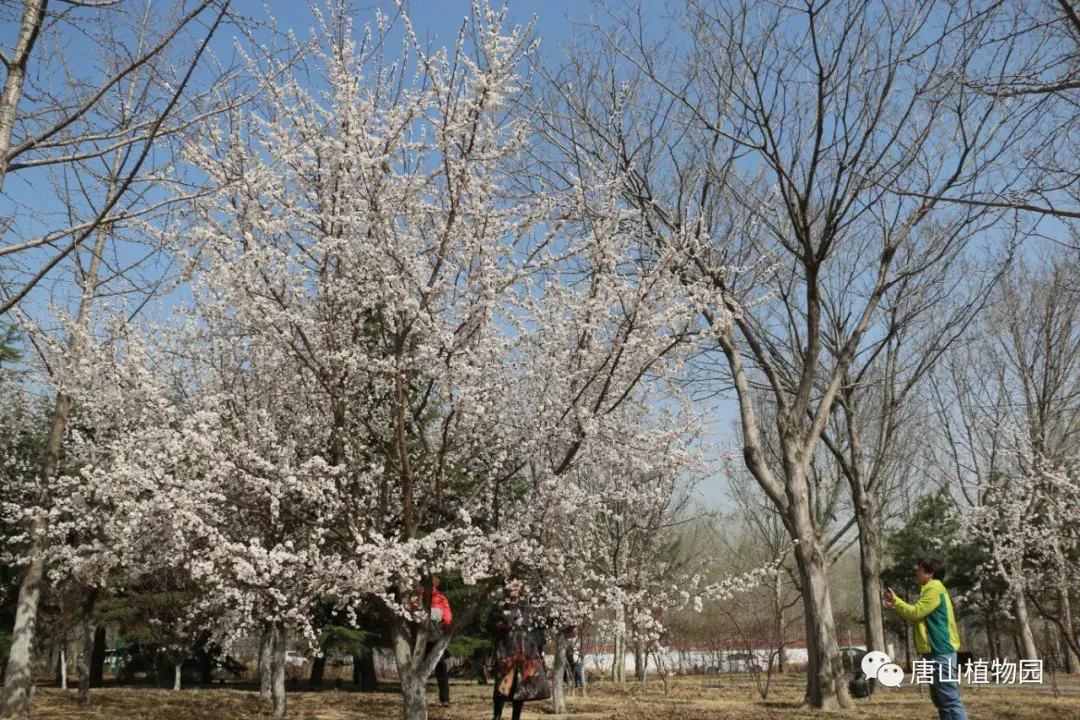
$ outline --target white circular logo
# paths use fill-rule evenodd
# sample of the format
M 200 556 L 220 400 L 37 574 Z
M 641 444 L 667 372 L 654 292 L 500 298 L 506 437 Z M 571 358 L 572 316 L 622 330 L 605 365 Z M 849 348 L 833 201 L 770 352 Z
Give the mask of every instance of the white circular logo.
M 891 663 L 891 659 L 886 653 L 879 651 L 872 651 L 865 654 L 861 661 L 861 670 L 868 679 L 874 679 L 878 677 L 878 673 L 881 667 Z
M 883 685 L 889 687 L 898 687 L 903 683 L 904 677 L 904 672 L 901 667 L 893 663 L 888 663 L 878 668 L 877 680 Z

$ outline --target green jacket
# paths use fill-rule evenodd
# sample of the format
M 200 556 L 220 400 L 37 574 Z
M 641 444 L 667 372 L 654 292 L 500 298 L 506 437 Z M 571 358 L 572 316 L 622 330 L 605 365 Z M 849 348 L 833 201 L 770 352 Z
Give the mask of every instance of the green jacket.
M 915 649 L 918 654 L 942 654 L 956 652 L 960 647 L 960 641 L 951 600 L 945 586 L 936 578 L 923 585 L 918 599 L 914 604 L 910 604 L 896 597 L 893 608 L 901 617 L 915 628 Z

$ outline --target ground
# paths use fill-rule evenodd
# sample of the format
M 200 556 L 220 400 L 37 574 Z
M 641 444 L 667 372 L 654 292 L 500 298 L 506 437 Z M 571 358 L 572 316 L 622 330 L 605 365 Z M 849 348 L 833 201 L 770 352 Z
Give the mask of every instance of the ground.
M 797 707 L 802 693 L 798 676 L 783 677 L 764 702 L 751 682 L 712 677 L 708 678 L 679 678 L 665 697 L 660 683 L 650 684 L 644 693 L 636 683 L 620 688 L 605 682 L 592 686 L 588 698 L 569 698 L 567 720 L 661 720 L 669 718 L 701 720 L 800 720 L 810 718 L 860 718 L 864 720 L 916 720 L 937 718 L 927 695 L 918 688 L 880 689 L 870 701 L 857 701 L 856 709 L 834 713 L 815 712 Z M 255 720 L 267 716 L 255 692 L 238 689 L 194 689 L 177 692 L 146 688 L 107 688 L 93 691 L 93 706 L 84 709 L 75 704 L 74 692 L 42 687 L 35 700 L 32 716 L 37 720 L 115 719 L 160 720 Z M 972 720 L 1077 720 L 1080 716 L 1080 684 L 1063 685 L 1057 698 L 1048 683 L 1041 687 L 963 687 L 963 695 Z M 399 720 L 401 711 L 399 699 L 392 691 L 369 694 L 329 690 L 318 693 L 290 692 L 287 717 L 297 720 Z M 435 702 L 434 692 L 429 692 L 429 720 L 485 720 L 491 717 L 490 687 L 456 682 L 452 686 L 453 707 L 445 710 Z M 527 704 L 522 720 L 552 717 L 549 702 Z M 509 720 L 509 707 L 503 716 Z

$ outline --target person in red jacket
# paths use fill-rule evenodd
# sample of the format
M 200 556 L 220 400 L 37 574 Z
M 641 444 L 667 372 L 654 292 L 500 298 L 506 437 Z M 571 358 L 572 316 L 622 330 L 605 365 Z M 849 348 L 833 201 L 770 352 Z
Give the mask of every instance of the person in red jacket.
M 440 629 L 442 632 L 449 631 L 452 625 L 452 610 L 446 595 L 439 590 L 441 579 L 437 574 L 432 577 L 432 588 L 430 602 L 430 606 L 432 610 L 431 619 L 440 621 Z
M 437 575 L 433 575 L 431 584 L 430 597 L 425 597 L 426 604 L 430 605 L 430 620 L 428 630 L 428 638 L 427 651 L 430 652 L 443 633 L 448 632 L 452 626 L 453 616 L 451 607 L 447 598 L 439 589 L 441 578 Z M 449 678 L 445 650 L 434 668 L 438 685 L 440 706 L 448 707 L 450 703 Z

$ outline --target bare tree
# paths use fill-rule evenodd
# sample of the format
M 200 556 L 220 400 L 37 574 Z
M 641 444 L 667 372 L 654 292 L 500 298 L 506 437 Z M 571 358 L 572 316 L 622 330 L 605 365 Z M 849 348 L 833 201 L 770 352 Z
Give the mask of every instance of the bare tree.
M 47 0 L 28 0 L 24 3 L 16 43 L 9 57 L 5 54 L 1 59 L 7 71 L 2 96 L 0 96 L 0 188 L 7 173 L 12 134 L 17 114 L 17 109 L 22 96 L 30 57 L 45 19 Z
M 796 545 L 795 556 L 803 598 L 809 665 L 806 702 L 815 707 L 847 706 L 850 702 L 838 649 L 827 573 L 828 559 L 814 522 L 812 466 L 856 359 L 882 343 L 874 332 L 890 293 L 956 258 L 972 235 L 990 221 L 984 208 L 941 205 L 937 197 L 981 186 L 984 169 L 1010 149 L 1009 120 L 996 99 L 949 81 L 945 75 L 968 45 L 952 9 L 932 2 L 907 2 L 887 7 L 857 1 L 760 7 L 753 3 L 692 2 L 678 18 L 681 36 L 658 38 L 644 9 L 619 14 L 600 29 L 604 39 L 599 49 L 575 48 L 567 68 L 549 84 L 561 107 L 541 118 L 541 130 L 566 161 L 548 167 L 571 183 L 583 158 L 617 156 L 627 172 L 626 200 L 647 213 L 647 238 L 659 252 L 682 251 L 687 290 L 711 296 L 702 318 L 716 343 L 715 369 L 723 370 L 720 388 L 733 388 L 739 406 L 744 461 L 777 510 Z M 763 397 L 775 408 L 775 421 L 764 424 L 756 406 Z M 768 461 L 770 439 L 780 450 L 779 462 Z M 916 185 L 923 196 L 901 195 Z
M 897 490 L 912 476 L 911 458 L 925 438 L 919 429 L 923 426 L 921 384 L 950 347 L 965 336 L 965 332 L 988 303 L 991 290 L 1011 258 L 1012 242 L 1006 242 L 1002 258 L 993 256 L 981 263 L 963 256 L 964 242 L 953 243 L 950 255 L 922 274 L 905 277 L 885 294 L 873 330 L 874 341 L 868 342 L 846 371 L 837 399 L 837 411 L 821 437 L 851 489 L 852 508 L 858 531 L 863 598 L 863 613 L 868 649 L 885 651 L 885 641 L 881 586 L 882 556 L 881 529 Z M 850 299 L 841 291 L 829 295 L 828 315 L 837 339 L 828 346 L 841 347 L 843 319 L 851 312 Z
M 0 315 L 10 312 L 103 226 L 138 223 L 188 199 L 198 188 L 187 184 L 171 184 L 175 156 L 163 150 L 201 119 L 243 101 L 243 92 L 218 93 L 230 74 L 219 66 L 207 70 L 203 61 L 213 32 L 227 16 L 231 0 L 179 0 L 169 5 L 138 0 L 83 2 L 37 0 L 23 4 L 16 47 L 1 59 L 8 70 L 0 102 L 0 186 L 4 188 L 3 240 L 0 244 Z M 107 196 L 97 194 L 106 184 L 113 159 L 122 156 L 121 173 Z M 131 107 L 123 107 L 118 100 L 136 76 L 143 81 Z M 81 51 L 88 62 L 75 62 L 69 46 Z
M 960 26 L 972 49 L 954 70 L 956 81 L 978 92 L 1009 100 L 1016 114 L 1025 116 L 1022 150 L 1004 157 L 991 183 L 973 192 L 946 192 L 939 198 L 952 203 L 1011 209 L 1070 222 L 1080 218 L 1080 113 L 1076 112 L 1080 101 L 1080 12 L 1071 0 L 997 0 L 984 3 L 971 3 Z M 907 188 L 913 196 L 927 197 L 920 189 Z
M 1073 482 L 1077 482 L 1078 461 L 1074 449 L 1080 433 L 1080 296 L 1073 287 L 1078 273 L 1077 263 L 1056 256 L 1049 266 L 1035 269 L 1021 266 L 1002 287 L 1000 309 L 990 326 L 997 329 L 997 346 L 1010 377 L 1009 391 L 1017 407 L 1016 412 L 1025 422 L 1028 442 L 1035 456 L 1053 467 L 1061 468 Z M 1049 551 L 1052 562 L 1053 603 L 1039 602 L 1045 587 L 1029 587 L 1029 597 L 1040 613 L 1057 624 L 1061 631 L 1067 670 L 1072 673 L 1080 670 L 1080 659 L 1077 655 L 1077 634 L 1073 624 L 1070 591 L 1073 584 L 1065 573 L 1067 552 L 1053 538 Z
M 1016 552 L 1015 518 L 1009 517 L 1003 500 L 1008 494 L 1015 461 L 1010 451 L 1017 428 L 1007 370 L 988 333 L 952 350 L 943 365 L 932 375 L 930 384 L 933 407 L 937 416 L 936 429 L 942 440 L 927 447 L 930 464 L 941 474 L 943 486 L 949 489 L 960 515 L 981 511 L 998 518 L 1002 533 L 985 533 L 987 565 L 986 571 L 998 575 L 1007 587 L 1019 637 L 1018 650 L 1026 659 L 1036 658 L 1037 654 L 1025 586 L 1027 558 L 1023 552 Z
M 155 183 L 140 173 L 169 120 L 183 122 L 174 112 L 216 29 L 225 18 L 229 2 L 214 8 L 212 20 L 195 51 L 187 57 L 175 79 L 162 51 L 182 36 L 181 31 L 212 4 L 206 1 L 185 14 L 159 37 L 161 19 L 149 4 L 132 17 L 118 15 L 101 18 L 99 44 L 105 68 L 120 68 L 89 95 L 55 98 L 41 90 L 24 117 L 17 115 L 18 93 L 24 92 L 24 78 L 7 78 L 20 86 L 11 92 L 14 103 L 0 112 L 3 117 L 14 116 L 20 129 L 27 131 L 6 148 L 4 168 L 10 177 L 16 170 L 49 166 L 48 171 L 31 171 L 36 181 L 53 180 L 67 228 L 61 235 L 48 234 L 45 241 L 16 242 L 0 248 L 0 257 L 25 253 L 68 236 L 72 241 L 41 265 L 30 270 L 20 289 L 4 297 L 0 312 L 11 310 L 49 271 L 67 257 L 73 258 L 74 307 L 60 357 L 42 359 L 49 373 L 77 365 L 94 339 L 92 324 L 94 302 L 105 291 L 147 293 L 135 270 L 142 261 L 125 260 L 122 251 L 106 252 L 121 241 L 117 223 L 157 212 L 170 203 L 153 200 Z M 72 397 L 61 389 L 56 396 L 40 463 L 39 484 L 30 523 L 28 561 L 22 575 L 0 717 L 27 717 L 32 692 L 32 650 L 46 560 L 50 482 L 58 472 L 72 408 Z M 38 14 L 25 16 L 24 23 L 39 23 L 31 31 L 36 38 L 46 18 L 42 1 Z M 130 191 L 135 197 L 120 215 L 113 213 L 122 196 Z M 20 51 L 24 69 L 33 43 L 28 42 Z M 169 164 L 154 163 L 154 173 L 167 173 Z M 17 211 L 10 221 L 10 228 L 20 225 Z M 82 241 L 93 235 L 93 245 L 85 248 Z M 63 309 L 62 295 L 55 298 Z
M 788 534 L 781 518 L 772 504 L 756 485 L 735 482 L 731 484 L 730 495 L 737 507 L 739 518 L 755 548 L 764 550 L 771 557 L 781 557 L 790 542 Z M 798 589 L 798 575 L 789 562 L 785 561 L 773 579 L 770 595 L 770 610 L 772 615 L 771 632 L 776 649 L 777 671 L 783 673 L 787 671 L 787 660 L 788 612 L 800 603 L 800 595 L 784 591 L 786 586 Z M 742 554 L 742 548 L 732 547 L 733 554 L 738 557 Z

